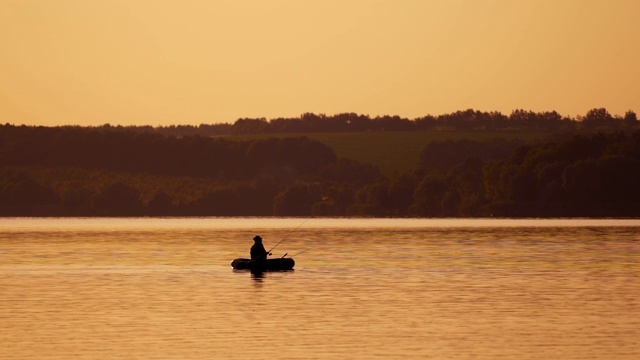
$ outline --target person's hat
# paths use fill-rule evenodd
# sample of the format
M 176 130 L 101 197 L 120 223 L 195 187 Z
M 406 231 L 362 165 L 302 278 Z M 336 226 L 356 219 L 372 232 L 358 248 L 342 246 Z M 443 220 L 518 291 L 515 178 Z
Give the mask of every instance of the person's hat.
M 256 236 L 252 239 L 255 241 L 259 241 L 263 239 L 259 236 Z

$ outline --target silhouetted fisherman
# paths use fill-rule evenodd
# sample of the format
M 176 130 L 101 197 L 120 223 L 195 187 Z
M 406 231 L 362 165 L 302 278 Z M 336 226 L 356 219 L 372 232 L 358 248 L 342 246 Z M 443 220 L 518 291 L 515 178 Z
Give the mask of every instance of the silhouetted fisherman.
M 266 250 L 262 242 L 262 238 L 259 236 L 255 236 L 253 239 L 255 243 L 250 250 L 251 260 L 255 262 L 253 268 L 256 270 L 264 269 L 266 265 L 267 256 L 270 255 Z

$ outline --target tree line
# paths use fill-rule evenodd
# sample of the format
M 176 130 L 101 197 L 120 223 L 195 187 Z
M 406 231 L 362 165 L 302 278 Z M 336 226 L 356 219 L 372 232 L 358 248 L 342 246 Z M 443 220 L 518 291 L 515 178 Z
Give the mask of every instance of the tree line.
M 568 135 L 546 143 L 534 144 L 519 140 L 494 139 L 490 141 L 452 140 L 432 142 L 424 148 L 419 162 L 413 170 L 390 177 L 384 176 L 372 165 L 345 158 L 338 158 L 331 148 L 305 137 L 265 138 L 243 141 L 197 136 L 166 136 L 155 133 L 130 131 L 108 127 L 91 128 L 75 127 L 37 127 L 0 125 L 0 216 L 381 216 L 460 217 L 640 216 L 640 132 L 599 132 Z
M 334 160 L 335 155 L 330 148 L 307 138 L 263 139 L 248 142 L 198 136 L 173 137 L 150 133 L 142 133 L 104 128 L 60 127 L 33 127 L 5 125 L 0 127 L 0 165 L 65 167 L 177 176 L 204 177 L 220 181 L 239 181 L 249 179 L 262 172 L 284 172 L 291 171 L 303 175 L 312 172 L 319 166 Z
M 626 131 L 637 129 L 639 124 L 636 113 L 630 109 L 622 116 L 610 114 L 605 108 L 595 108 L 590 110 L 583 116 L 570 117 L 561 115 L 555 111 L 536 112 L 519 109 L 505 115 L 500 112 L 486 112 L 470 109 L 435 116 L 428 115 L 412 119 L 389 115 L 372 117 L 367 115 L 352 113 L 342 113 L 333 115 L 306 113 L 294 118 L 276 118 L 268 120 L 264 118 L 241 118 L 232 123 L 190 125 L 148 126 L 114 126 L 107 124 L 95 127 L 110 130 L 143 133 L 153 133 L 170 136 L 221 136 L 254 134 L 363 132 L 408 131 L 520 131 L 541 132 L 609 131 L 622 130 Z M 79 126 L 62 126 L 66 128 L 76 128 Z
M 381 216 L 456 217 L 636 217 L 640 215 L 640 131 L 629 134 L 622 132 L 574 135 L 562 141 L 542 144 L 535 146 L 519 146 L 507 159 L 490 161 L 480 156 L 469 157 L 452 168 L 444 169 L 425 165 L 424 160 L 429 157 L 429 148 L 425 149 L 422 166 L 411 172 L 403 174 L 393 179 L 381 179 L 361 189 L 357 194 L 355 208 L 362 214 Z
M 308 181 L 318 175 L 319 169 L 337 162 L 335 153 L 327 146 L 304 137 L 276 139 L 268 138 L 249 141 L 231 141 L 226 139 L 197 136 L 165 136 L 155 133 L 130 131 L 109 127 L 90 128 L 76 127 L 36 127 L 5 125 L 0 127 L 0 215 L 9 216 L 47 215 L 52 216 L 213 215 L 273 215 L 273 200 L 283 188 L 299 181 Z

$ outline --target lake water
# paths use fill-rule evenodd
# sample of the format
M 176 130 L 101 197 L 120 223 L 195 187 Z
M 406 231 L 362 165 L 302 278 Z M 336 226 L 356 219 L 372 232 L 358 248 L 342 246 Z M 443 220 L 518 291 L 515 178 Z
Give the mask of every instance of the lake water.
M 0 219 L 0 359 L 255 359 L 274 358 L 291 359 L 640 359 L 640 220 L 541 220 L 287 219 L 242 218 L 150 219 Z M 295 271 L 267 273 L 257 276 L 230 268 L 232 258 L 248 256 L 252 236 L 261 234 L 268 249 L 287 237 L 273 252 L 273 256 L 295 255 Z

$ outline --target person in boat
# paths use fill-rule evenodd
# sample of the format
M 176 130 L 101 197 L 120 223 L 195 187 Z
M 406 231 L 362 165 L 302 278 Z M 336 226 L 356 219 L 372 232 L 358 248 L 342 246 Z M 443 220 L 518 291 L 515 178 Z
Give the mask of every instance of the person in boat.
M 271 254 L 267 252 L 262 243 L 262 239 L 260 236 L 256 236 L 252 239 L 254 240 L 254 244 L 251 248 L 250 250 L 251 260 L 256 262 L 261 261 L 266 261 L 268 255 L 272 255 Z

